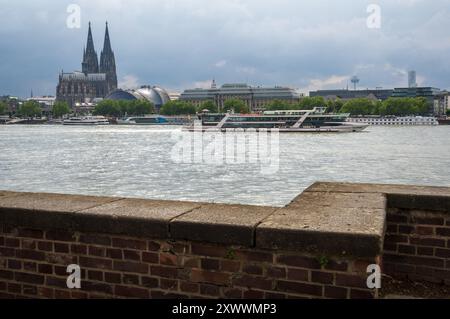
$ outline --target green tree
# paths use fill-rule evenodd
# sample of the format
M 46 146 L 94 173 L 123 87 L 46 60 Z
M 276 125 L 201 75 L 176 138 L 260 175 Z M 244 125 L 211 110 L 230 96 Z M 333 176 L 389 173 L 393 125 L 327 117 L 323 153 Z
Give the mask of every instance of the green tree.
M 273 100 L 266 106 L 266 110 L 270 111 L 283 110 L 291 110 L 295 108 L 295 106 L 285 101 L 279 100 Z
M 217 105 L 212 101 L 204 101 L 198 108 L 198 112 L 202 112 L 203 110 L 207 110 L 212 113 L 217 113 L 218 111 Z
M 133 115 L 146 115 L 155 113 L 155 109 L 153 103 L 147 100 L 133 100 L 135 101 L 130 101 L 124 105 L 127 110 L 127 113 Z M 124 112 L 123 106 L 121 108 L 123 113 L 123 110 Z
M 196 114 L 196 109 L 194 105 L 190 103 L 182 101 L 169 101 L 169 102 L 163 105 L 160 110 L 160 114 L 165 115 L 171 116 L 174 115 L 187 115 Z
M 311 110 L 315 108 L 316 107 L 325 107 L 328 105 L 323 97 L 305 97 L 300 100 L 300 101 L 297 108 L 295 109 L 306 110 Z
M 344 103 L 340 98 L 333 100 L 328 100 L 326 103 L 327 108 L 326 112 L 329 113 L 339 113 L 341 110 L 344 104 Z
M 449 115 L 450 117 L 450 109 L 447 109 L 446 113 L 448 117 Z
M 52 111 L 53 117 L 58 118 L 60 118 L 67 114 L 69 114 L 71 111 L 67 102 L 59 101 L 57 101 L 53 106 Z
M 224 104 L 224 111 L 234 110 L 235 113 L 246 114 L 250 112 L 249 108 L 245 102 L 239 99 L 228 99 L 230 100 L 226 100 Z
M 391 115 L 402 116 L 413 115 L 426 114 L 428 111 L 428 106 L 426 98 L 389 98 L 383 102 L 383 106 L 386 115 Z
M 97 104 L 93 112 L 94 115 L 111 116 L 115 117 L 119 117 L 123 115 L 124 113 L 121 106 L 126 105 L 126 103 L 121 103 L 122 101 L 107 100 L 103 100 Z
M 30 118 L 37 116 L 39 116 L 42 114 L 42 110 L 38 102 L 34 101 L 27 101 L 21 105 L 18 112 L 20 116 Z
M 352 115 L 369 115 L 374 113 L 375 107 L 375 102 L 369 99 L 365 98 L 356 98 L 358 99 L 353 99 L 346 102 L 342 108 L 341 111 L 343 113 L 349 113 Z
M 1 101 L 0 102 L 0 115 L 2 115 L 6 113 L 7 109 L 6 103 Z

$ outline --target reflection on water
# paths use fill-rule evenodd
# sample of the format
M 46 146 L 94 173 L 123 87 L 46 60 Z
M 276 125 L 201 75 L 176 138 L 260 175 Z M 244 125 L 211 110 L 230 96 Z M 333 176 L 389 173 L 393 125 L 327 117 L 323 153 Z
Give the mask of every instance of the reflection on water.
M 450 186 L 450 127 L 372 127 L 363 133 L 341 134 L 290 134 L 280 135 L 280 171 L 273 175 L 262 175 L 260 165 L 249 164 L 225 165 L 220 166 L 201 164 L 176 164 L 171 159 L 171 151 L 176 142 L 173 136 L 182 133 L 175 127 L 123 127 L 116 126 L 100 127 L 30 126 L 0 126 L 0 189 L 4 190 L 121 196 L 130 197 L 283 206 L 315 181 L 340 181 L 431 185 Z

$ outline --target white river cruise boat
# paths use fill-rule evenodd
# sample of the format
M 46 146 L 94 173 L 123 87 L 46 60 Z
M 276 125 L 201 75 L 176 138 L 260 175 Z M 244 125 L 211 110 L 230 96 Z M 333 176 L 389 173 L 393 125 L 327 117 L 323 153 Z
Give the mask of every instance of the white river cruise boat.
M 350 132 L 361 132 L 369 126 L 363 123 L 351 123 L 346 121 L 350 114 L 325 114 L 326 108 L 315 108 L 312 110 L 290 110 L 268 111 L 261 114 L 236 114 L 232 113 L 222 114 L 213 114 L 207 113 L 199 114 L 201 125 L 196 125 L 184 127 L 184 131 L 217 131 L 222 132 L 228 129 L 258 130 L 276 129 L 281 133 L 316 133 L 327 132 L 331 133 Z
M 82 126 L 89 126 L 106 125 L 110 125 L 109 120 L 102 116 L 86 116 L 84 117 L 72 117 L 63 121 L 63 125 Z
M 432 126 L 439 125 L 438 120 L 434 117 L 423 117 L 419 116 L 413 117 L 415 116 L 405 117 L 384 117 L 371 116 L 367 117 L 357 117 L 349 118 L 348 121 L 355 123 L 362 123 L 367 124 L 373 126 L 426 126 L 424 125 Z

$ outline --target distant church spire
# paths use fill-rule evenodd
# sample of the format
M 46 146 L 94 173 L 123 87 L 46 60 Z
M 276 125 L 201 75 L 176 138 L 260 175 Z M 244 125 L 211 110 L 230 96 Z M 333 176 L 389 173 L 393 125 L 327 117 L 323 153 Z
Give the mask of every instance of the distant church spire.
M 100 59 L 100 73 L 105 73 L 108 84 L 108 90 L 111 91 L 116 89 L 118 84 L 117 81 L 116 65 L 115 61 L 115 57 L 114 53 L 112 49 L 109 33 L 108 22 L 106 22 L 106 27 L 105 31 L 104 44 Z
M 91 28 L 91 23 L 89 22 L 87 45 L 85 51 L 83 59 L 82 68 L 83 73 L 87 74 L 90 73 L 98 73 L 99 71 L 98 58 L 97 54 L 95 50 L 92 33 Z

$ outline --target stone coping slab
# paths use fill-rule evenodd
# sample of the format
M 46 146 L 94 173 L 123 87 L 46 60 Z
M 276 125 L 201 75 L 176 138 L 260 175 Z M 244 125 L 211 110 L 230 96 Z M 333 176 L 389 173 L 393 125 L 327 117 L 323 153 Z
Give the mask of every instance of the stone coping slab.
M 277 208 L 239 205 L 218 205 L 210 204 L 197 209 L 173 220 L 170 225 L 172 238 L 184 240 L 205 241 L 214 243 L 229 244 L 242 244 L 248 246 L 254 246 L 255 229 L 257 225 L 274 212 Z
M 429 209 L 449 208 L 450 189 L 439 187 L 330 183 L 316 183 L 284 208 L 183 202 L 70 195 L 4 192 L 0 191 L 0 224 L 14 225 L 27 228 L 60 229 L 68 229 L 80 232 L 116 234 L 139 237 L 186 240 L 254 247 L 264 249 L 294 250 L 326 255 L 373 257 L 380 254 L 386 225 L 386 205 L 398 205 L 406 208 L 424 206 Z

